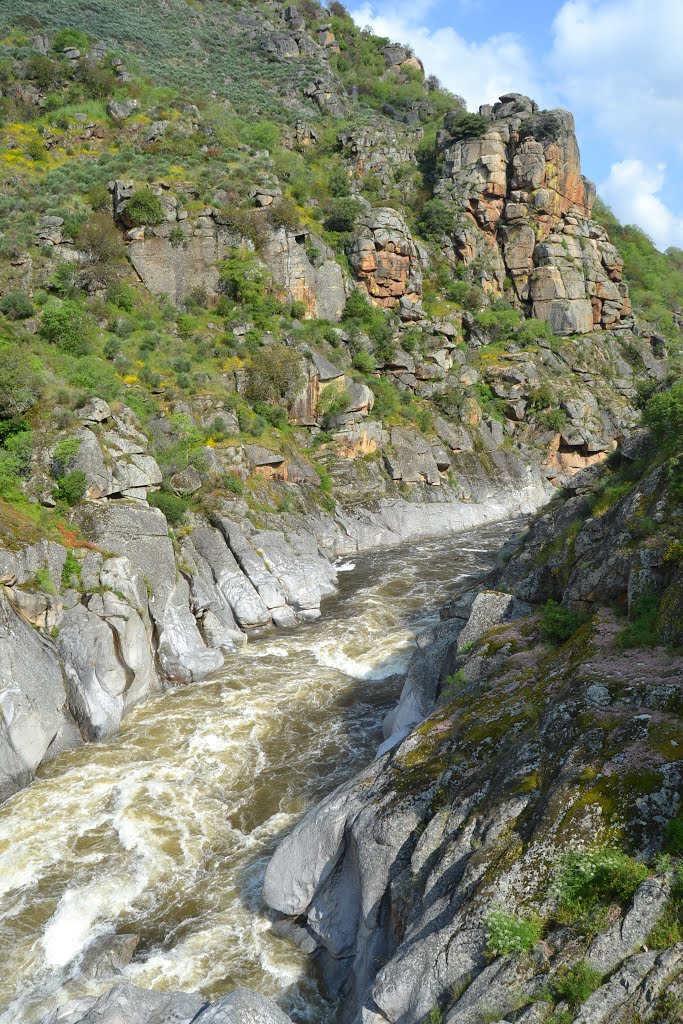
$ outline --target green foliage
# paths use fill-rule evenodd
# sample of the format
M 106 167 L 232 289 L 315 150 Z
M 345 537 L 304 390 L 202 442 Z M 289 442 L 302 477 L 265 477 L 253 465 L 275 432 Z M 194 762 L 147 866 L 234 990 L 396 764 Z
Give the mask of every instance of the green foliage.
M 222 478 L 222 485 L 224 489 L 234 494 L 239 496 L 244 493 L 244 484 L 240 477 L 235 473 L 228 472 Z
M 557 918 L 561 923 L 575 924 L 590 931 L 601 930 L 608 906 L 614 902 L 625 904 L 632 898 L 638 887 L 648 874 L 648 867 L 619 850 L 610 848 L 598 848 L 584 852 L 567 854 L 561 861 L 556 889 L 558 900 Z
M 44 308 L 40 330 L 45 339 L 61 350 L 75 356 L 85 355 L 89 351 L 93 335 L 93 325 L 91 320 L 83 307 L 72 300 L 59 301 L 54 300 Z
M 554 980 L 553 987 L 553 994 L 556 1001 L 567 1001 L 572 1007 L 577 1007 L 586 1001 L 589 997 L 602 983 L 602 973 L 592 968 L 586 960 L 582 960 L 569 967 L 564 967 L 559 970 Z
M 302 389 L 305 380 L 301 359 L 295 351 L 281 344 L 276 344 L 258 349 L 252 356 L 247 371 L 247 380 L 245 395 L 249 401 L 276 404 L 293 399 Z
M 674 322 L 673 313 L 683 307 L 683 264 L 673 248 L 665 254 L 657 250 L 652 241 L 641 229 L 633 225 L 621 225 L 607 206 L 599 200 L 595 204 L 593 216 L 608 229 L 610 238 L 624 261 L 624 276 L 629 286 L 630 294 L 636 310 L 647 319 L 657 325 L 663 333 L 672 338 L 680 337 Z
M 14 349 L 0 348 L 0 420 L 22 415 L 30 410 L 37 402 L 41 394 L 42 376 L 42 366 L 34 360 Z
M 160 224 L 164 218 L 164 211 L 160 198 L 149 189 L 142 189 L 134 192 L 132 196 L 126 201 L 126 217 L 135 225 L 145 225 L 154 226 Z
M 56 594 L 56 588 L 46 567 L 39 567 L 36 571 L 33 577 L 32 583 L 35 588 L 45 593 L 52 594 L 52 595 Z
M 572 636 L 585 620 L 582 616 L 551 599 L 546 602 L 541 611 L 539 634 L 542 640 L 555 645 L 562 644 Z
M 567 415 L 562 409 L 552 409 L 543 411 L 537 414 L 535 418 L 539 425 L 545 429 L 551 430 L 555 432 L 560 432 L 566 426 L 567 420 Z
M 69 48 L 74 48 L 85 52 L 89 46 L 88 36 L 84 32 L 71 28 L 64 28 L 55 33 L 52 42 L 52 47 L 54 51 L 60 53 Z
M 491 912 L 486 918 L 487 952 L 490 956 L 505 956 L 518 952 L 529 952 L 538 941 L 541 935 L 541 922 L 534 917 L 521 918 L 501 910 Z
M 346 389 L 333 383 L 322 389 L 319 402 L 319 413 L 322 417 L 322 425 L 324 430 L 328 430 L 333 424 L 337 417 L 345 411 L 351 401 L 351 397 Z
M 73 586 L 77 586 L 80 581 L 82 569 L 81 564 L 79 560 L 72 551 L 68 551 L 66 557 L 62 570 L 61 579 L 61 586 L 63 590 L 67 589 Z
M 21 478 L 26 475 L 30 468 L 33 447 L 31 432 L 17 424 L 17 430 L 6 435 L 0 448 L 0 496 L 11 499 L 19 497 Z
M 486 118 L 478 114 L 469 113 L 464 111 L 452 117 L 447 117 L 445 125 L 453 140 L 459 140 L 479 138 L 491 127 L 491 122 Z
M 25 65 L 24 71 L 26 78 L 35 82 L 39 89 L 47 91 L 53 87 L 57 82 L 59 78 L 59 66 L 47 56 L 40 54 L 32 54 L 27 61 Z
M 80 440 L 77 438 L 68 438 L 61 441 L 56 444 L 52 454 L 51 469 L 52 474 L 56 479 L 60 479 L 65 473 L 76 457 L 80 449 Z
M 660 950 L 665 949 L 683 941 L 683 865 L 679 864 L 674 875 L 670 894 L 662 914 L 649 936 L 648 945 L 652 948 Z
M 375 368 L 375 361 L 367 351 L 363 350 L 358 350 L 353 357 L 353 367 L 363 374 L 372 374 Z
M 660 608 L 660 601 L 656 594 L 649 593 L 643 595 L 635 601 L 630 614 L 630 623 L 618 633 L 616 640 L 617 647 L 624 649 L 656 646 L 658 642 L 658 633 L 657 624 Z
M 664 834 L 664 848 L 666 852 L 674 856 L 683 857 L 683 816 L 680 815 L 666 823 Z
M 423 205 L 418 222 L 418 232 L 426 239 L 438 240 L 453 231 L 454 225 L 454 217 L 453 210 L 444 202 L 437 197 L 428 201 Z
M 360 201 L 351 197 L 342 197 L 331 200 L 327 205 L 324 226 L 327 231 L 341 233 L 347 233 L 352 231 L 356 221 L 363 210 L 363 206 Z
M 150 505 L 161 510 L 170 526 L 178 526 L 184 521 L 188 507 L 186 502 L 179 496 L 166 490 L 148 492 L 148 501 Z
M 553 337 L 550 325 L 547 321 L 539 320 L 532 317 L 524 321 L 517 331 L 515 337 L 515 341 L 522 347 L 527 347 L 535 344 L 542 340 L 549 340 Z
M 665 450 L 669 450 L 681 445 L 683 441 L 683 379 L 679 379 L 666 390 L 655 394 L 647 401 L 643 415 L 643 421 L 652 431 L 661 448 Z
M 11 320 L 21 320 L 32 316 L 34 312 L 34 307 L 29 297 L 24 291 L 14 289 L 6 293 L 0 302 L 0 311 Z
M 489 342 L 493 344 L 511 340 L 516 334 L 521 322 L 521 315 L 517 309 L 494 309 L 486 310 L 476 314 L 475 319 L 475 325 L 488 336 Z
M 87 480 L 84 472 L 80 470 L 72 470 L 60 477 L 56 487 L 53 491 L 54 498 L 59 502 L 63 502 L 72 507 L 77 505 L 84 498 L 87 488 Z
M 375 396 L 375 401 L 372 412 L 374 417 L 379 419 L 386 420 L 396 416 L 402 409 L 401 394 L 392 383 L 385 378 L 373 378 L 368 382 Z

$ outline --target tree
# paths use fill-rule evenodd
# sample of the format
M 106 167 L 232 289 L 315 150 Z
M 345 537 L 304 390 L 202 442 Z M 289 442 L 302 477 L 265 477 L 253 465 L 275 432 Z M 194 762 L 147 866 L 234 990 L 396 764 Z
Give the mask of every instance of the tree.
M 11 350 L 0 349 L 0 419 L 7 419 L 27 413 L 36 403 L 40 397 L 42 378 L 30 359 L 26 360 L 26 354 Z
M 50 343 L 54 344 L 60 349 L 72 355 L 80 356 L 88 353 L 93 334 L 93 325 L 85 310 L 77 303 L 71 300 L 67 300 L 60 302 L 53 302 L 44 309 L 41 327 L 41 333 Z
M 164 218 L 164 211 L 160 198 L 149 189 L 142 189 L 137 191 L 127 200 L 125 210 L 127 220 L 136 226 L 147 225 L 154 226 L 160 224 Z
M 109 284 L 115 275 L 117 266 L 123 263 L 124 255 L 124 247 L 118 232 L 110 216 L 105 213 L 95 213 L 79 231 L 75 239 L 77 247 L 86 254 L 88 262 L 83 271 L 83 277 L 90 283 L 96 286 L 103 286 Z
M 253 402 L 280 403 L 294 398 L 301 390 L 305 380 L 301 361 L 297 353 L 281 344 L 277 344 L 258 349 L 253 355 L 247 373 L 247 384 L 245 394 L 248 400 Z

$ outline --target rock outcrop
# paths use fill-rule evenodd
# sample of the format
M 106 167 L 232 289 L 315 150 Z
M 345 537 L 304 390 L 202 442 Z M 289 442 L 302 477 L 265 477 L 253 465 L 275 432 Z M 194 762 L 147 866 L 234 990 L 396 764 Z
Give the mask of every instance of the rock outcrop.
M 492 123 L 477 137 L 458 138 L 458 116 L 447 122 L 436 143 L 442 172 L 434 194 L 454 207 L 457 225 L 452 237 L 452 256 L 472 266 L 484 288 L 494 294 L 503 292 L 506 276 L 512 281 L 512 295 L 539 319 L 549 321 L 555 335 L 588 334 L 596 327 L 611 328 L 631 325 L 631 307 L 626 285 L 622 281 L 622 262 L 603 228 L 590 219 L 595 189 L 582 175 L 572 115 L 564 110 L 540 111 L 535 103 L 518 93 L 502 96 L 497 105 L 482 107 L 480 114 Z
M 84 997 L 67 1004 L 43 1019 L 42 1024 L 114 1024 L 167 1024 L 286 1024 L 290 1020 L 273 1002 L 258 994 L 241 988 L 212 1003 L 208 1003 L 199 996 L 174 992 L 151 992 L 128 985 L 120 985 L 99 997 Z
M 434 1013 L 450 1024 L 554 1020 L 548 1000 L 571 971 L 592 971 L 592 989 L 570 1006 L 554 999 L 572 1024 L 622 1024 L 634 1018 L 660 1021 L 659 1012 L 681 1006 L 681 944 L 652 931 L 672 912 L 670 861 L 656 859 L 666 824 L 679 813 L 683 765 L 679 751 L 682 729 L 676 711 L 683 671 L 681 656 L 658 645 L 633 657 L 616 643 L 620 622 L 601 602 L 625 602 L 636 616 L 640 594 L 657 595 L 662 611 L 659 635 L 665 635 L 670 611 L 680 587 L 680 565 L 665 565 L 679 500 L 661 484 L 660 469 L 649 470 L 607 513 L 585 520 L 587 493 L 600 493 L 600 476 L 589 470 L 571 497 L 540 517 L 491 583 L 499 587 L 465 593 L 445 607 L 441 624 L 419 640 L 400 702 L 387 721 L 388 742 L 381 746 L 375 762 L 313 809 L 280 844 L 265 873 L 264 898 L 279 919 L 296 924 L 287 934 L 314 955 L 341 1007 L 342 1022 L 418 1024 Z M 565 908 L 561 879 L 571 853 L 582 865 L 615 843 L 614 822 L 619 820 L 637 861 L 629 891 L 603 898 L 601 923 L 591 928 Z M 548 595 L 593 613 L 564 644 L 543 645 L 538 619 L 524 600 L 543 601 Z M 492 937 L 495 922 L 534 921 L 543 920 L 545 938 L 524 953 Z M 658 522 L 648 554 L 624 541 L 643 506 L 654 510 Z M 676 739 L 664 751 L 659 744 L 662 730 Z
M 402 215 L 390 208 L 376 208 L 359 217 L 355 234 L 348 248 L 349 260 L 361 287 L 376 305 L 389 309 L 398 308 L 403 300 L 408 304 L 420 303 L 422 292 L 421 264 L 418 250 Z

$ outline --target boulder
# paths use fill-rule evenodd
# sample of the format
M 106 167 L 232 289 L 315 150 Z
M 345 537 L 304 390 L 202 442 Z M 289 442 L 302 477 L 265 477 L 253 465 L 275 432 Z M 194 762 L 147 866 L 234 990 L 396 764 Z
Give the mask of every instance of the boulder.
M 347 251 L 350 263 L 361 287 L 375 305 L 390 309 L 399 307 L 403 298 L 413 304 L 419 303 L 422 295 L 422 283 L 421 262 L 419 252 L 403 216 L 392 208 L 375 208 L 360 216 Z
M 4 586 L 0 586 L 0 801 L 30 782 L 40 764 L 66 747 L 82 741 L 68 713 L 67 698 L 58 657 L 52 642 L 39 634 L 17 614 L 7 597 Z

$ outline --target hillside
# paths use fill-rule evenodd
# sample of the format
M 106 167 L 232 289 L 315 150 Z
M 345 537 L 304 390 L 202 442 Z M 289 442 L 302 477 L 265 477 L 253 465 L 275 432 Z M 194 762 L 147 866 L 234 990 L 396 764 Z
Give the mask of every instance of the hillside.
M 619 224 L 583 175 L 572 115 L 512 92 L 473 112 L 430 76 L 410 48 L 356 27 L 341 4 L 164 0 L 160 3 L 17 0 L 0 11 L 0 736 L 0 798 L 11 798 L 66 751 L 114 736 L 132 707 L 175 686 L 211 679 L 261 630 L 292 630 L 318 619 L 339 586 L 337 558 L 445 536 L 521 516 L 534 516 L 529 531 L 486 583 L 444 609 L 442 625 L 421 640 L 378 760 L 324 803 L 283 842 L 269 868 L 265 895 L 283 933 L 312 953 L 352 1024 L 674 1024 L 681 1019 L 680 745 L 683 260 L 678 249 L 661 254 L 640 230 Z M 115 990 L 45 1021 L 154 1024 L 156 1013 L 184 1021 L 283 1020 L 268 1003 L 244 993 L 223 1004 Z

